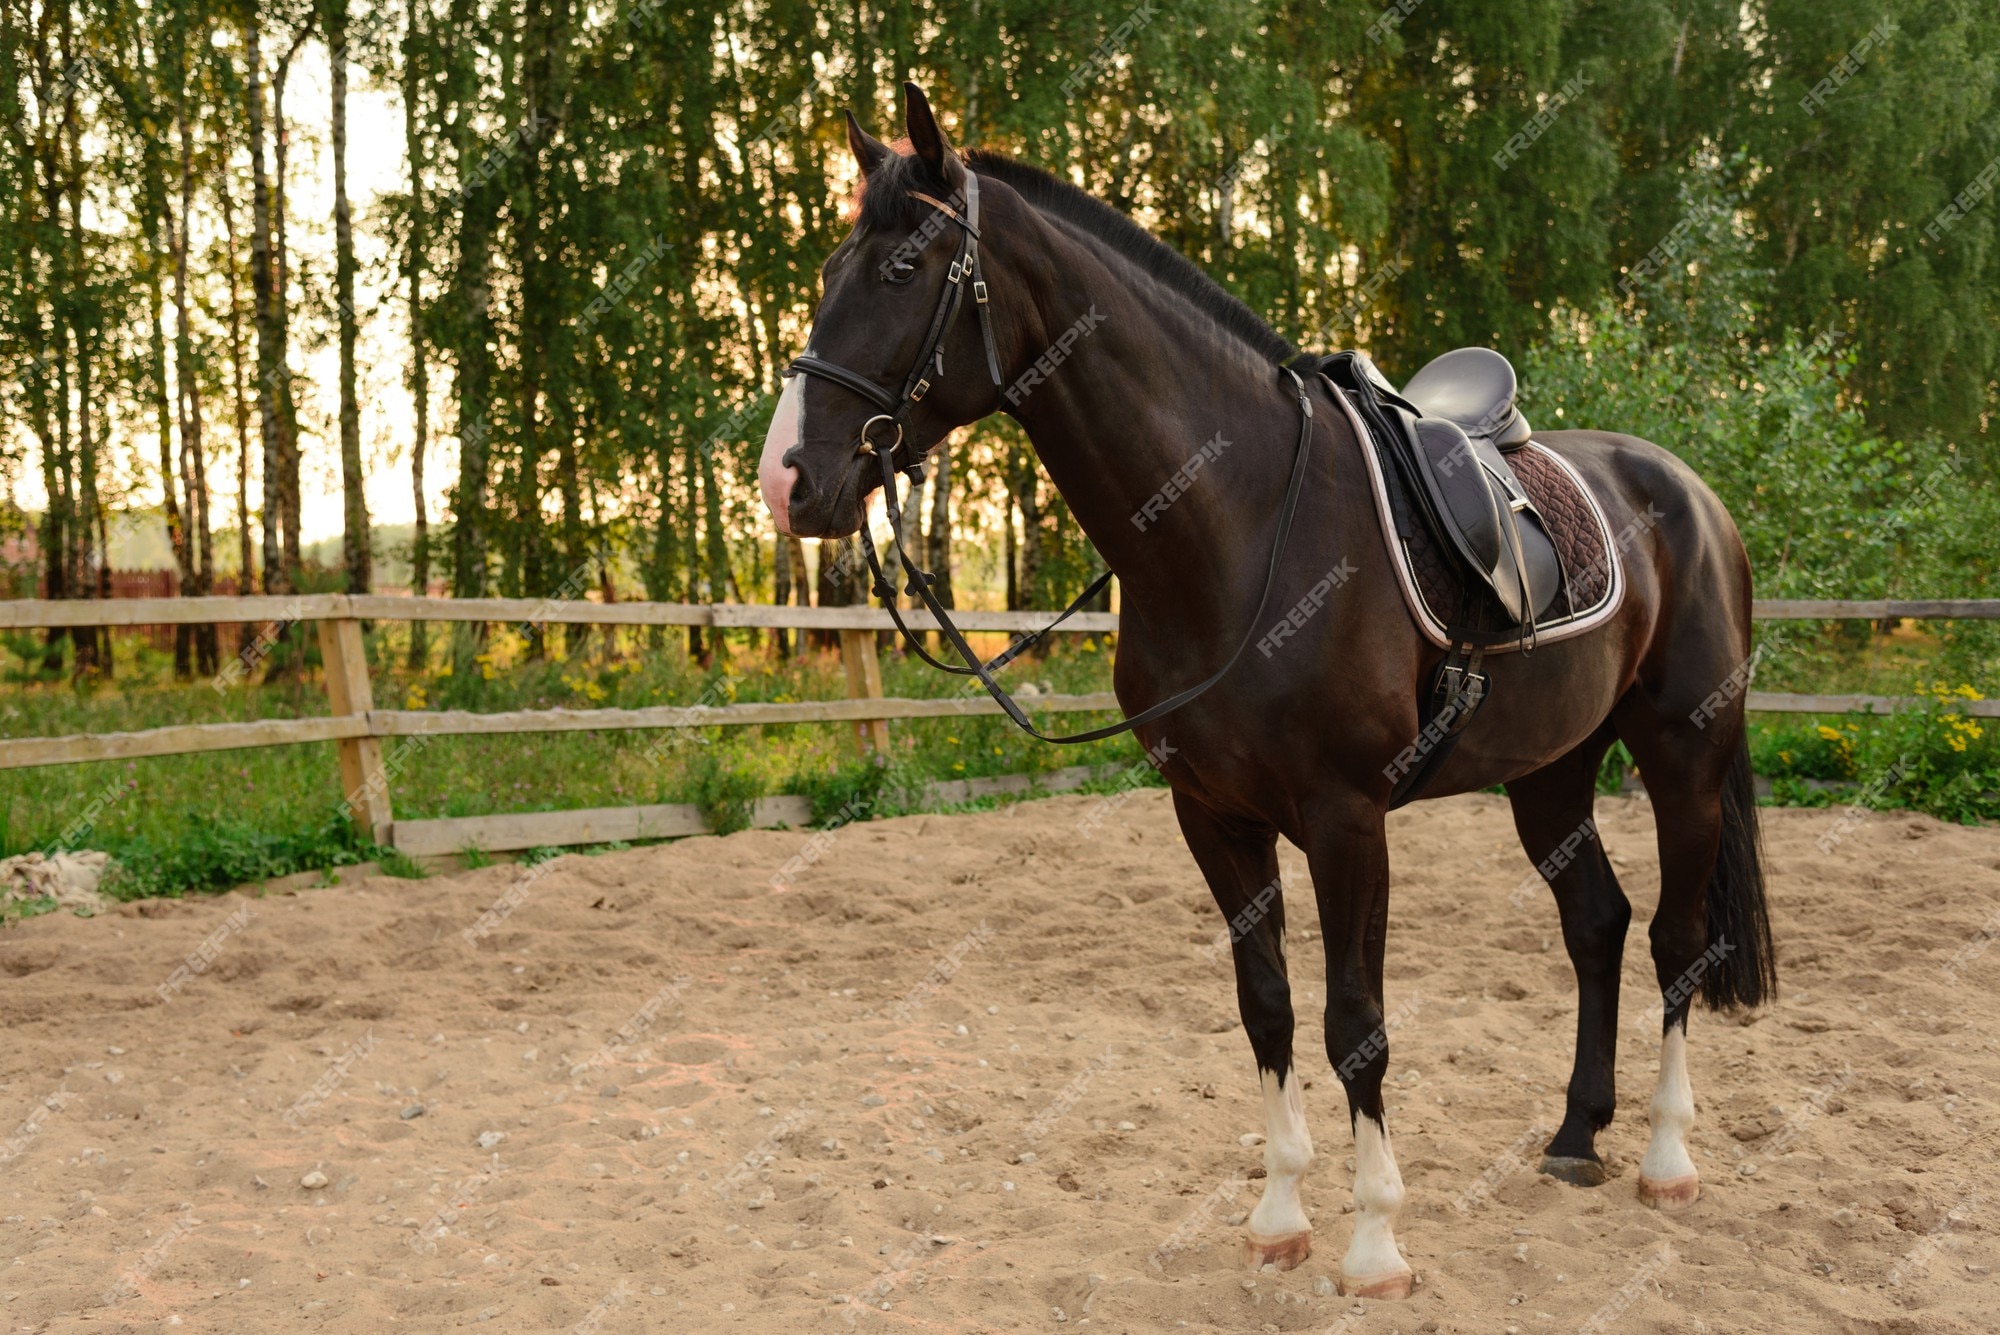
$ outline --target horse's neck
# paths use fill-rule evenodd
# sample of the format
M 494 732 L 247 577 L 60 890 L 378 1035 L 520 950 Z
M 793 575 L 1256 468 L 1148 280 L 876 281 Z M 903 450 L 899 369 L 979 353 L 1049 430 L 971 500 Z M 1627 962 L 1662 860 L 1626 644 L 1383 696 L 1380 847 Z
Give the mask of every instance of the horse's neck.
M 1073 342 L 1066 358 L 1012 410 L 1084 531 L 1119 578 L 1124 604 L 1144 615 L 1158 607 L 1191 633 L 1239 631 L 1261 584 L 1299 429 L 1299 403 L 1288 382 L 1201 317 L 1174 306 L 1176 299 L 1123 285 L 1108 271 L 1085 284 L 1102 318 Z M 1034 335 L 1054 345 L 1070 325 L 1066 311 L 1047 311 Z

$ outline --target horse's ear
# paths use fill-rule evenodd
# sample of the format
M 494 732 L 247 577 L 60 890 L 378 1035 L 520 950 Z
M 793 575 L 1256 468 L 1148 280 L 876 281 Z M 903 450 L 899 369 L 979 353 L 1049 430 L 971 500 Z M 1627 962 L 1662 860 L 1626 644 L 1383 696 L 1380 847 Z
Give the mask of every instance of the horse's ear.
M 946 138 L 923 92 L 912 82 L 905 82 L 907 132 L 916 155 L 924 164 L 934 180 L 948 186 L 954 186 L 962 179 L 965 169 Z
M 870 175 L 891 156 L 892 150 L 868 134 L 861 126 L 850 110 L 845 113 L 848 142 L 865 178 Z

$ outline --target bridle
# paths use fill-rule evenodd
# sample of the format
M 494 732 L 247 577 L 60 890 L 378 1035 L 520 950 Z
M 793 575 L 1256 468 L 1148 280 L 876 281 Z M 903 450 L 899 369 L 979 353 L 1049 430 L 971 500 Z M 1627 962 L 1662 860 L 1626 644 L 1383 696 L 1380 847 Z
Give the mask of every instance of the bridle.
M 968 168 L 963 175 L 963 214 L 928 193 L 908 192 L 960 227 L 959 245 L 922 346 L 899 394 L 892 394 L 868 377 L 809 353 L 796 357 L 784 373 L 813 375 L 848 389 L 882 409 L 862 425 L 855 457 L 874 457 L 880 465 L 891 544 L 909 575 L 903 593 L 919 597 L 965 666 L 947 664 L 932 656 L 901 616 L 864 516 L 858 536 L 874 582 L 870 592 L 880 598 L 909 647 L 930 666 L 954 675 L 975 677 L 1018 727 L 1037 739 L 1058 744 L 1079 744 L 1118 735 L 1172 712 L 1206 692 L 1233 668 L 1256 635 L 1280 573 L 1305 475 L 1311 439 L 1313 409 L 1303 379 L 1288 365 L 1277 368 L 1295 390 L 1301 414 L 1300 431 L 1262 594 L 1248 629 L 1225 664 L 1205 680 L 1118 723 L 1062 737 L 1041 732 L 993 675 L 1107 588 L 1114 572 L 1103 572 L 1048 625 L 1015 638 L 1002 653 L 982 662 L 931 590 L 936 575 L 922 570 L 903 548 L 897 473 L 908 472 L 914 484 L 921 484 L 927 447 L 902 464 L 895 459 L 906 443 L 904 429 L 911 411 L 945 372 L 942 343 L 962 303 L 969 280 L 993 385 L 1002 385 L 987 288 L 979 261 L 979 178 Z M 878 422 L 895 426 L 895 439 L 883 448 L 869 437 Z
M 892 394 L 866 376 L 809 353 L 797 357 L 787 368 L 786 374 L 803 373 L 826 379 L 862 396 L 883 410 L 862 425 L 857 454 L 874 456 L 878 451 L 869 434 L 879 421 L 895 426 L 897 436 L 882 455 L 891 462 L 904 444 L 904 426 L 912 409 L 944 372 L 943 341 L 970 285 L 980 326 L 989 374 L 995 387 L 1002 383 L 990 308 L 989 292 L 983 277 L 978 249 L 980 204 L 977 176 L 967 169 L 962 192 L 965 212 L 961 213 L 942 200 L 915 190 L 908 193 L 929 205 L 960 228 L 959 244 L 922 346 L 899 394 Z M 926 450 L 898 468 L 920 471 Z

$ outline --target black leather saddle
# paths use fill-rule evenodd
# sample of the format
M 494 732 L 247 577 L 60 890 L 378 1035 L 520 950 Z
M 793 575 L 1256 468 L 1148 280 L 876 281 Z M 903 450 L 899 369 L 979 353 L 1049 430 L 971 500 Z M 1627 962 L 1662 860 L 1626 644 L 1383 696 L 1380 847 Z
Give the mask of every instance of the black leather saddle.
M 1516 405 L 1516 375 L 1505 357 L 1490 349 L 1469 348 L 1443 354 L 1420 371 L 1399 394 L 1363 352 L 1343 352 L 1324 359 L 1318 367 L 1352 401 L 1367 425 L 1388 471 L 1398 476 L 1403 501 L 1498 605 L 1498 609 L 1467 607 L 1451 631 L 1455 639 L 1482 645 L 1532 637 L 1534 624 L 1559 593 L 1564 575 L 1545 522 L 1506 462 L 1504 452 L 1527 443 L 1532 431 Z
M 1405 386 L 1401 395 L 1428 417 L 1443 418 L 1459 426 L 1471 440 L 1485 440 L 1504 453 L 1528 443 L 1533 432 L 1516 405 L 1517 379 L 1510 362 L 1500 352 L 1484 348 L 1464 348 L 1440 355 L 1418 372 Z

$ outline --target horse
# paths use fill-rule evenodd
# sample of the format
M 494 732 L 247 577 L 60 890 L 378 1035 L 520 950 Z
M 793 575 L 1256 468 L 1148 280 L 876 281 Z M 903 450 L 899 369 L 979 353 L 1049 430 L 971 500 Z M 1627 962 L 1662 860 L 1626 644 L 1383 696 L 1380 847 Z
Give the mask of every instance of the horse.
M 1383 1110 L 1390 1055 L 1382 988 L 1390 874 L 1384 827 L 1397 763 L 1419 731 L 1419 691 L 1442 659 L 1401 598 L 1364 473 L 1364 438 L 1327 379 L 1278 371 L 1297 350 L 1188 260 L 1085 191 L 998 152 L 953 149 L 922 91 L 905 84 L 907 143 L 891 149 L 847 116 L 847 140 L 861 171 L 852 230 L 826 261 L 807 350 L 788 374 L 763 447 L 759 481 L 776 529 L 801 538 L 865 534 L 867 497 L 955 429 L 1001 411 L 1013 417 L 1122 590 L 1114 691 L 1166 781 L 1184 838 L 1230 929 L 1237 998 L 1263 1095 L 1265 1180 L 1244 1232 L 1247 1264 L 1292 1269 L 1312 1250 L 1300 1186 L 1314 1155 L 1293 1054 L 1294 1022 L 1275 841 L 1281 834 L 1306 853 L 1326 955 L 1325 1050 L 1347 1098 L 1354 1148 L 1353 1231 L 1338 1271 L 1343 1294 L 1406 1298 L 1415 1280 L 1394 1233 L 1405 1195 Z M 1741 686 L 1751 653 L 1751 580 L 1746 552 L 1726 508 L 1691 468 L 1664 447 L 1606 430 L 1563 430 L 1535 436 L 1574 468 L 1622 536 L 1625 591 L 1614 615 L 1577 637 L 1487 658 L 1491 697 L 1421 796 L 1424 800 L 1504 786 L 1520 842 L 1552 891 L 1579 989 L 1575 1054 L 1563 1119 L 1544 1151 L 1542 1171 L 1584 1188 L 1608 1180 L 1594 1138 L 1613 1119 L 1621 956 L 1632 912 L 1591 819 L 1601 762 L 1616 739 L 1636 760 L 1657 820 L 1661 894 L 1648 934 L 1663 1007 L 1659 1069 L 1637 1195 L 1663 1211 L 1693 1206 L 1701 1183 L 1686 1141 L 1696 1118 L 1686 1047 L 1690 1009 L 1754 1007 L 1777 994 Z M 1260 592 L 1292 629 L 1275 650 L 1243 655 Z M 1196 682 L 1221 672 L 1219 687 L 1164 711 Z M 1284 561 L 1271 555 L 1281 516 L 1292 523 Z

